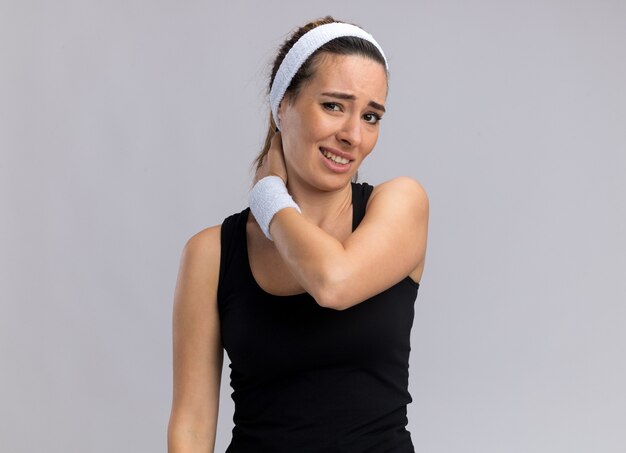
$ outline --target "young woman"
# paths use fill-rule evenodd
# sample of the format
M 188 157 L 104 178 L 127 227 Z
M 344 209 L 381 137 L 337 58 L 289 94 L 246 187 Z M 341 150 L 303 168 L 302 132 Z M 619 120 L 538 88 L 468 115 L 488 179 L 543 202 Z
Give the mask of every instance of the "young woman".
M 256 174 L 248 208 L 193 236 L 184 247 L 174 304 L 174 394 L 168 434 L 169 453 L 214 451 L 223 349 L 231 358 L 231 381 L 235 411 L 232 439 L 226 452 L 414 452 L 407 424 L 406 405 L 412 401 L 408 388 L 408 363 L 414 304 L 424 266 L 429 204 L 423 188 L 412 178 L 401 176 L 376 186 L 356 182 L 357 170 L 376 144 L 385 110 L 388 70 L 384 53 L 373 37 L 357 27 L 327 17 L 299 28 L 282 46 L 276 58 L 270 81 L 270 121 L 266 145 L 256 160 Z

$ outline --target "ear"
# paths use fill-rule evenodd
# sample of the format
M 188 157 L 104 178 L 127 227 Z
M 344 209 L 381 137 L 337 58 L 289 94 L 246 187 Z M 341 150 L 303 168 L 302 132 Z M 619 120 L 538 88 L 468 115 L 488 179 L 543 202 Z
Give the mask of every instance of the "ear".
M 279 122 L 280 122 L 281 125 L 283 122 L 283 111 L 285 103 L 286 103 L 284 98 L 280 101 L 277 112 Z
M 289 93 L 286 93 L 284 97 L 281 100 L 278 106 L 277 115 L 278 113 L 278 119 L 281 125 L 283 124 L 286 117 L 291 106 L 291 102 L 290 95 Z

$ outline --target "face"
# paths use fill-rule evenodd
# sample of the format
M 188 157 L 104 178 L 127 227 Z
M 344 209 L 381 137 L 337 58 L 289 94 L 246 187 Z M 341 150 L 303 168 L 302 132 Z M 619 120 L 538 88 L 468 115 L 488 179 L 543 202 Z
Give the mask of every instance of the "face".
M 317 64 L 315 74 L 302 88 L 294 100 L 283 99 L 279 107 L 284 156 L 289 180 L 296 179 L 303 183 L 315 186 L 323 190 L 331 190 L 345 186 L 352 178 L 362 162 L 372 150 L 377 140 L 387 92 L 387 77 L 384 67 L 377 62 L 363 56 L 323 54 Z

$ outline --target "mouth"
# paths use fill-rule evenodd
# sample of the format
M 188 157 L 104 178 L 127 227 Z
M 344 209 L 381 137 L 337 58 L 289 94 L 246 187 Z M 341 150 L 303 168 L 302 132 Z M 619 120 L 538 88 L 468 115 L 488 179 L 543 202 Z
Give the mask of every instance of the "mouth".
M 332 152 L 326 148 L 320 147 L 319 149 L 323 156 L 327 159 L 332 161 L 337 164 L 342 165 L 346 165 L 355 159 L 346 158 L 345 153 L 340 153 L 344 155 L 340 155 L 338 151 Z

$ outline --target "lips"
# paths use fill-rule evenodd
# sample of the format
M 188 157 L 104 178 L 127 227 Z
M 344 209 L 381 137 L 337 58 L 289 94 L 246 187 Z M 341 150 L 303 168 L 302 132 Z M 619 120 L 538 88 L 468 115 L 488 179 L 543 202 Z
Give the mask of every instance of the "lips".
M 347 159 L 351 163 L 354 159 L 352 155 L 348 153 L 341 151 L 340 150 L 328 147 L 319 147 L 320 151 L 321 151 L 323 155 L 325 152 L 335 155 L 334 156 L 340 157 L 344 159 Z
M 329 170 L 334 173 L 344 173 L 349 172 L 352 166 L 352 160 L 345 159 L 341 157 L 337 157 L 329 158 L 330 152 L 327 148 L 320 148 L 320 158 L 324 166 Z M 339 163 L 332 159 L 341 160 L 346 163 Z

